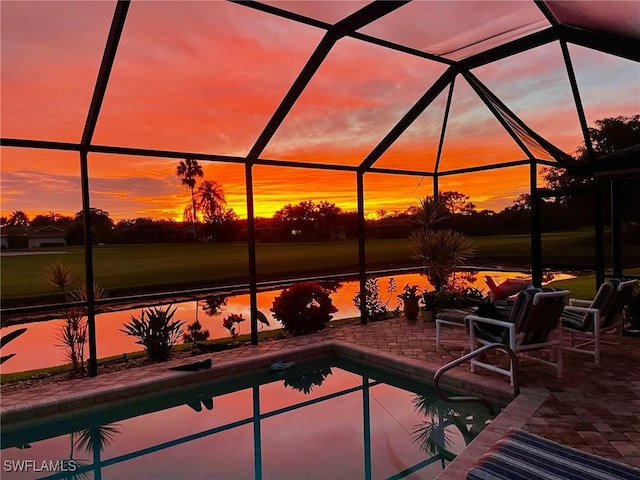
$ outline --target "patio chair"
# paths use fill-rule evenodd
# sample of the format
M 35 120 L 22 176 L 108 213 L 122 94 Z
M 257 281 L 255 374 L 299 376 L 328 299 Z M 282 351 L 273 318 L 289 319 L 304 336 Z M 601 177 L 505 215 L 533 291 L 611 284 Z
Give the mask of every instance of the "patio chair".
M 469 326 L 466 317 L 472 315 L 508 320 L 510 312 L 510 307 L 495 304 L 486 297 L 479 306 L 467 308 L 445 308 L 438 312 L 436 316 L 436 348 L 437 350 L 442 342 L 442 326 L 448 326 L 462 328 L 465 332 L 469 332 Z
M 489 451 L 482 455 L 467 473 L 466 480 L 487 480 L 491 479 L 528 480 L 569 479 L 592 480 L 632 480 L 640 478 L 640 469 L 599 456 L 572 448 L 511 426 L 505 434 Z
M 519 356 L 525 356 L 530 359 L 554 367 L 558 377 L 562 377 L 562 339 L 560 318 L 570 291 L 533 288 L 529 288 L 520 292 L 517 297 L 507 321 L 471 315 L 465 317 L 469 325 L 471 351 L 476 350 L 478 346 L 494 343 L 500 343 L 509 347 Z M 475 359 L 470 361 L 472 373 L 479 367 L 507 376 L 513 386 L 514 365 L 510 365 L 509 370 L 491 364 L 484 360 Z M 550 351 L 549 360 L 538 357 L 529 356 L 527 353 L 534 350 L 546 350 Z
M 568 333 L 570 345 L 564 346 L 564 350 L 593 355 L 597 365 L 600 361 L 600 347 L 603 342 L 602 337 L 605 333 L 615 332 L 616 336 L 615 344 L 619 346 L 622 334 L 623 326 L 622 312 L 625 304 L 629 301 L 637 281 L 633 280 L 625 281 L 618 279 L 613 279 L 601 285 L 596 295 L 592 301 L 575 299 L 570 299 L 561 317 L 564 332 Z M 574 341 L 581 342 L 574 346 Z

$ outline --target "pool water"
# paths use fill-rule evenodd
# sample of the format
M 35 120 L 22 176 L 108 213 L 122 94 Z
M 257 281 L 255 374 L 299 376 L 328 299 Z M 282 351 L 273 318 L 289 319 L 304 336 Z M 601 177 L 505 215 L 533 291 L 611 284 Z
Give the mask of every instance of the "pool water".
M 324 361 L 297 365 L 283 372 L 260 371 L 233 381 L 208 383 L 174 395 L 152 396 L 114 408 L 97 410 L 47 424 L 38 422 L 13 432 L 2 429 L 2 479 L 55 478 L 132 479 L 351 479 L 433 479 L 480 431 L 493 417 L 483 404 L 450 404 L 439 399 L 430 386 L 402 379 L 355 365 Z

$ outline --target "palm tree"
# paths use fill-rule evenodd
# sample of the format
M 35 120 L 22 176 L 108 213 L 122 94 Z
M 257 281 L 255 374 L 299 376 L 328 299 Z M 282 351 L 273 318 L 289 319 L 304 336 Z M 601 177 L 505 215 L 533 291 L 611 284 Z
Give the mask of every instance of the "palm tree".
M 7 224 L 13 226 L 28 226 L 30 222 L 29 218 L 22 210 L 18 210 L 13 212 L 7 220 Z
M 428 196 L 420 200 L 420 205 L 415 210 L 414 221 L 417 225 L 417 229 L 409 235 L 414 258 L 424 263 L 427 268 L 427 276 L 437 292 L 446 287 L 450 277 L 457 266 L 464 263 L 471 256 L 475 255 L 475 249 L 471 240 L 462 233 L 449 229 L 440 228 L 441 222 L 450 217 L 447 207 L 435 197 Z
M 197 223 L 197 215 L 194 191 L 197 177 L 203 177 L 204 173 L 201 166 L 199 165 L 197 160 L 187 158 L 186 160 L 181 160 L 176 169 L 176 175 L 181 179 L 181 183 L 189 188 L 190 190 L 192 201 L 192 210 L 195 223 Z
M 445 459 L 451 461 L 455 456 L 450 450 L 454 445 L 453 426 L 458 430 L 467 446 L 495 416 L 488 410 L 486 405 L 478 402 L 456 404 L 455 406 L 437 396 L 432 390 L 431 392 L 415 396 L 412 403 L 416 412 L 426 417 L 421 423 L 414 426 L 413 431 L 414 439 L 424 451 L 433 455 L 439 454 Z
M 195 206 L 202 212 L 204 217 L 207 222 L 211 222 L 221 218 L 223 213 L 226 202 L 222 186 L 215 181 L 211 180 L 205 180 L 199 187 L 195 197 L 196 201 Z
M 451 275 L 458 265 L 463 265 L 467 259 L 475 254 L 475 249 L 471 240 L 462 233 L 451 230 L 431 230 L 424 228 L 419 228 L 410 234 L 411 245 L 414 258 L 425 264 L 427 268 L 427 276 L 437 292 L 447 287 Z

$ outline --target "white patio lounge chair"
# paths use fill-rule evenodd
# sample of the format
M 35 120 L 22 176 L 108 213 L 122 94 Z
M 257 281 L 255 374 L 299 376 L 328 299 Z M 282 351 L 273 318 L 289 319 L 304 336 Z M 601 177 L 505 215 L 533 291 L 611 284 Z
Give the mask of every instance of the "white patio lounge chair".
M 540 362 L 556 368 L 558 378 L 562 376 L 562 341 L 560 317 L 569 295 L 568 290 L 547 291 L 537 288 L 528 288 L 519 293 L 507 321 L 470 315 L 465 318 L 469 322 L 470 342 L 470 347 L 472 351 L 483 345 L 494 343 L 500 343 L 510 347 L 519 357 L 524 356 L 532 360 Z M 475 372 L 478 367 L 487 369 L 507 376 L 513 386 L 513 364 L 508 370 L 482 360 L 474 359 L 471 363 L 471 371 Z M 549 361 L 543 358 L 525 355 L 532 350 L 550 350 Z
M 592 301 L 575 299 L 570 299 L 568 307 L 566 306 L 561 318 L 564 332 L 569 335 L 569 344 L 564 346 L 565 350 L 588 354 L 593 356 L 597 365 L 600 361 L 600 346 L 603 341 L 602 336 L 607 333 L 614 332 L 616 340 L 614 344 L 619 346 L 623 328 L 622 311 L 632 294 L 637 280 L 624 281 L 619 279 L 613 279 L 601 285 L 596 295 Z M 577 341 L 581 343 L 574 344 Z

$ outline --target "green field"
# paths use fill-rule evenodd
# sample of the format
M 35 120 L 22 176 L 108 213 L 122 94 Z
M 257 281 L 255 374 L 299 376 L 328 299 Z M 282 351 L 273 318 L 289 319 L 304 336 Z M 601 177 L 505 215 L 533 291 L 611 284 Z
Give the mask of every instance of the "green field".
M 94 274 L 96 283 L 108 291 L 110 296 L 244 283 L 248 282 L 248 256 L 246 243 L 220 244 L 200 244 L 99 245 L 94 247 Z M 312 243 L 266 243 L 257 245 L 258 281 L 307 275 L 354 272 L 358 269 L 357 241 L 349 240 Z M 66 247 L 39 250 L 37 255 L 1 255 L 1 297 L 4 307 L 21 304 L 33 304 L 61 300 L 58 292 L 44 281 L 43 274 L 48 265 L 59 262 L 73 265 L 79 276 L 77 283 L 81 283 L 84 270 L 84 255 L 82 247 Z M 528 266 L 530 242 L 528 235 L 474 237 L 478 255 L 471 263 L 475 265 L 492 266 L 499 265 Z M 543 257 L 545 262 L 567 262 L 588 260 L 593 254 L 593 233 L 580 231 L 545 234 L 543 238 Z M 366 249 L 368 269 L 418 266 L 411 256 L 409 241 L 405 239 L 367 240 Z M 628 267 L 640 265 L 640 250 L 636 246 L 633 251 L 625 251 L 633 263 L 626 263 Z

